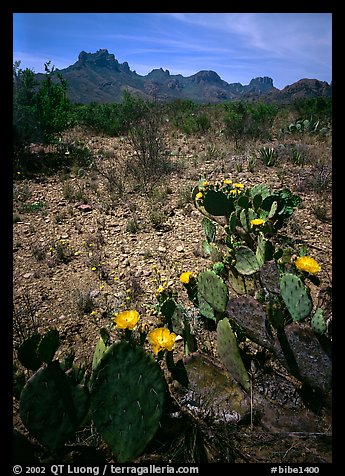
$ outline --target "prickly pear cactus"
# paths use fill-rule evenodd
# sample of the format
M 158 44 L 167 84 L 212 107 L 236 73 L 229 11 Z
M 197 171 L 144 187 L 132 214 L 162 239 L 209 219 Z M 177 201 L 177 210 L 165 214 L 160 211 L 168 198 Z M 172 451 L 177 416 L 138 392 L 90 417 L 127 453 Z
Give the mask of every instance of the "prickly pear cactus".
M 206 217 L 204 217 L 202 221 L 202 227 L 203 229 L 208 243 L 210 243 L 214 242 L 216 234 L 216 225 L 211 220 Z
M 217 262 L 213 264 L 212 269 L 218 276 L 221 276 L 225 269 L 225 266 L 223 262 Z
M 209 270 L 205 270 L 198 274 L 198 290 L 202 298 L 216 311 L 221 313 L 225 312 L 228 299 L 228 289 L 226 285 L 222 279 L 214 272 Z
M 50 363 L 52 360 L 59 346 L 59 334 L 57 329 L 50 329 L 46 334 L 42 335 L 38 333 L 33 334 L 22 343 L 18 349 L 18 360 L 28 369 L 36 371 L 41 367 L 43 363 Z
M 253 295 L 255 291 L 255 283 L 252 277 L 245 276 L 239 273 L 236 269 L 230 268 L 228 275 L 228 281 L 232 289 L 238 294 L 244 294 Z
M 218 353 L 223 363 L 232 377 L 248 392 L 250 388 L 250 383 L 248 374 L 244 366 L 239 350 L 236 339 L 228 319 L 224 318 L 217 323 L 217 347 Z
M 209 303 L 202 297 L 200 293 L 198 293 L 198 306 L 200 314 L 205 317 L 209 319 L 216 320 L 216 317 L 213 309 Z
M 81 385 L 74 384 L 73 380 L 68 378 L 61 369 L 58 361 L 54 361 L 46 366 L 41 368 L 29 379 L 21 393 L 20 404 L 20 415 L 23 423 L 32 435 L 44 446 L 53 452 L 62 447 L 74 433 L 82 422 L 87 414 L 89 407 L 89 395 L 86 387 Z
M 110 336 L 106 329 L 101 329 L 101 336 L 97 342 L 93 357 L 92 366 L 92 370 L 94 370 L 100 360 L 109 347 L 109 342 Z
M 247 337 L 258 344 L 268 349 L 272 349 L 274 344 L 269 325 L 267 315 L 260 303 L 254 298 L 250 296 L 242 296 L 230 299 L 227 308 L 227 315 L 238 323 L 243 329 Z
M 111 345 L 99 362 L 94 371 L 91 384 L 91 407 L 94 424 L 104 440 L 116 456 L 116 461 L 120 463 L 130 461 L 141 454 L 158 429 L 162 413 L 165 394 L 165 382 L 159 367 L 152 357 L 140 347 L 135 348 L 125 341 L 120 341 Z
M 236 262 L 234 266 L 236 270 L 240 273 L 244 275 L 250 275 L 260 270 L 260 266 L 256 257 L 253 251 L 249 247 L 245 246 L 238 246 L 235 251 L 235 258 Z
M 327 329 L 327 325 L 324 318 L 323 311 L 320 307 L 315 312 L 311 320 L 311 326 L 313 331 L 318 334 L 324 334 Z
M 230 212 L 234 211 L 234 206 L 231 200 L 227 197 L 228 196 L 221 191 L 208 190 L 205 195 L 203 204 L 206 211 L 210 214 L 216 216 L 230 216 Z
M 256 252 L 255 255 L 260 267 L 261 268 L 264 264 L 267 261 L 272 259 L 274 250 L 272 243 L 268 240 L 266 239 L 262 233 L 260 233 L 258 237 L 257 244 Z
M 37 349 L 42 337 L 39 333 L 35 333 L 23 341 L 19 347 L 17 352 L 18 354 L 18 358 L 22 365 L 31 370 L 35 371 L 39 369 L 42 364 L 42 360 L 37 354 Z
M 203 240 L 202 245 L 203 256 L 206 257 L 210 257 L 213 262 L 221 261 L 223 258 L 223 254 L 221 250 L 213 243 L 209 243 L 207 240 Z
M 313 388 L 319 389 L 325 396 L 330 395 L 332 384 L 332 362 L 331 358 L 325 351 L 321 345 L 317 337 L 312 330 L 309 324 L 293 322 L 284 328 L 287 343 L 289 347 L 289 352 L 284 352 L 283 356 L 281 350 L 276 353 L 277 357 L 287 369 L 296 374 L 297 377 L 308 384 Z M 297 367 L 297 375 L 291 364 Z
M 261 199 L 260 206 L 262 201 L 263 200 L 272 193 L 270 191 L 265 185 L 261 184 L 257 184 L 250 190 L 250 194 L 254 201 L 255 196 L 259 196 L 262 198 Z M 260 199 L 256 199 L 257 201 Z M 256 209 L 255 205 L 254 208 Z
M 276 294 L 280 294 L 280 275 L 278 267 L 275 260 L 270 260 L 265 263 L 260 270 L 260 278 L 262 285 L 268 292 Z
M 305 319 L 310 313 L 312 309 L 312 302 L 310 299 L 306 288 L 303 284 L 300 278 L 290 273 L 285 273 L 280 279 L 280 285 L 281 295 L 293 320 L 296 321 L 301 321 Z

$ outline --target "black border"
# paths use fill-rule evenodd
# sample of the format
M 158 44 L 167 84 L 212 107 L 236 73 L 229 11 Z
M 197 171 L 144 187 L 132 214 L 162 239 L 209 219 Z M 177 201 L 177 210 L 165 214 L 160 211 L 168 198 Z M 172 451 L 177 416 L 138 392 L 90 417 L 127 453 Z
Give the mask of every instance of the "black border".
M 12 310 L 12 278 L 13 274 L 12 263 L 12 167 L 11 163 L 12 151 L 12 124 L 7 115 L 12 115 L 13 19 L 13 13 L 34 13 L 38 12 L 61 13 L 124 13 L 151 13 L 169 11 L 188 13 L 198 11 L 208 13 L 230 11 L 235 13 L 250 12 L 267 13 L 271 12 L 302 13 L 331 13 L 333 26 L 333 75 L 332 84 L 333 104 L 333 211 L 333 275 L 334 341 L 333 376 L 337 375 L 339 367 L 341 373 L 334 379 L 333 418 L 333 463 L 329 465 L 314 465 L 320 467 L 320 474 L 334 474 L 338 474 L 336 466 L 342 462 L 342 455 L 336 452 L 343 436 L 339 418 L 344 412 L 344 407 L 337 409 L 337 400 L 343 396 L 342 389 L 337 389 L 342 375 L 343 355 L 337 356 L 338 348 L 338 336 L 342 343 L 341 325 L 344 320 L 343 313 L 337 312 L 338 304 L 337 296 L 342 286 L 342 275 L 335 276 L 341 272 L 339 240 L 341 236 L 337 227 L 337 208 L 343 204 L 342 196 L 337 201 L 338 189 L 337 181 L 341 180 L 343 152 L 337 152 L 338 124 L 336 117 L 342 110 L 338 102 L 341 96 L 340 85 L 338 98 L 337 91 L 337 60 L 342 50 L 340 40 L 335 37 L 341 30 L 342 22 L 340 2 L 335 9 L 335 1 L 266 2 L 260 1 L 232 2 L 226 5 L 222 2 L 212 2 L 212 12 L 203 8 L 196 8 L 183 2 L 165 3 L 143 2 L 118 3 L 100 0 L 95 3 L 78 5 L 70 1 L 17 0 L 9 3 L 4 1 L 0 2 L 0 37 L 2 68 L 0 77 L 3 83 L 2 92 L 3 110 L 1 153 L 1 201 L 2 219 L 5 224 L 5 233 L 1 233 L 2 243 L 2 275 L 1 290 L 3 294 L 1 314 L 2 322 L 1 329 L 2 333 L 1 354 L 2 374 L 6 376 L 6 386 L 0 386 L 9 390 L 3 394 L 1 425 L 8 435 L 4 435 L 2 449 L 2 462 L 10 469 L 3 474 L 12 474 L 12 431 Z M 253 470 L 256 475 L 262 474 L 266 475 L 271 473 L 270 469 L 277 464 L 247 464 L 244 469 Z M 199 474 L 206 474 L 209 470 L 208 465 L 186 465 L 184 466 L 199 466 Z M 215 470 L 227 469 L 226 464 L 216 464 Z M 292 468 L 307 466 L 295 464 L 286 465 L 282 463 L 281 467 L 288 466 Z M 9 458 L 9 465 L 4 461 L 5 458 Z M 49 465 L 45 474 L 50 474 Z M 105 474 L 110 474 L 109 469 Z M 340 433 L 336 435 L 338 428 Z M 8 417 L 8 422 L 4 423 Z

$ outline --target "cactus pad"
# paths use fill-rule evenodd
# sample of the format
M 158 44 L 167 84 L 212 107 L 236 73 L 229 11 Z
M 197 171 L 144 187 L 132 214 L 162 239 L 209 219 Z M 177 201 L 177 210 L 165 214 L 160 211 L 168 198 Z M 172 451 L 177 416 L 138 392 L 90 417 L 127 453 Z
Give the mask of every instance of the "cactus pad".
M 96 345 L 96 347 L 93 355 L 92 366 L 92 370 L 94 370 L 100 360 L 108 348 L 105 341 L 102 337 L 100 337 Z
M 198 289 L 199 293 L 204 300 L 216 311 L 221 313 L 225 312 L 228 299 L 228 290 L 226 285 L 222 279 L 214 272 L 209 270 L 205 270 L 198 274 Z
M 311 311 L 312 307 L 312 302 L 309 297 L 307 290 L 303 284 L 300 278 L 290 273 L 285 273 L 280 280 L 280 284 L 281 294 L 284 301 L 291 316 L 294 321 L 301 321 L 307 317 Z
M 238 246 L 235 251 L 235 260 L 236 258 L 235 268 L 238 272 L 244 275 L 250 275 L 260 270 L 260 266 L 256 257 L 253 251 L 249 247 L 245 246 Z
M 224 318 L 217 323 L 217 348 L 220 358 L 230 374 L 246 391 L 249 391 L 250 385 L 249 377 L 243 363 L 235 336 L 228 319 Z
M 209 424 L 221 425 L 224 432 L 224 424 L 235 424 L 242 420 L 244 420 L 250 415 L 250 398 L 240 385 L 233 379 L 229 373 L 219 361 L 205 354 L 196 352 L 183 359 L 184 367 L 186 371 L 188 382 L 188 387 L 180 386 L 172 386 L 171 391 L 175 401 L 181 408 L 185 412 L 192 416 L 200 426 L 200 419 Z
M 266 313 L 259 302 L 251 296 L 241 296 L 229 300 L 227 308 L 227 315 L 238 323 L 243 329 L 247 337 L 258 344 L 268 349 L 273 349 L 273 341 L 270 330 Z
M 216 234 L 216 227 L 215 223 L 206 217 L 204 217 L 202 221 L 202 227 L 203 229 L 208 243 L 210 243 L 214 242 Z
M 319 389 L 324 395 L 328 395 L 331 390 L 332 378 L 332 362 L 330 358 L 323 349 L 319 341 L 308 324 L 295 322 L 285 327 L 285 333 L 287 341 L 293 355 L 293 359 L 297 365 L 299 374 L 298 377 L 303 381 L 307 383 L 313 388 Z M 285 361 L 280 358 L 283 364 L 289 369 L 290 361 L 286 356 Z
M 234 206 L 232 202 L 223 192 L 219 191 L 209 190 L 204 197 L 204 207 L 207 212 L 212 215 L 217 216 L 230 216 L 230 212 L 234 211 Z
M 228 281 L 232 289 L 238 294 L 246 294 L 253 295 L 255 290 L 255 285 L 254 281 L 251 277 L 245 276 L 239 273 L 235 270 L 237 269 L 229 268 Z
M 38 370 L 28 381 L 21 394 L 20 403 L 20 415 L 23 423 L 33 436 L 43 445 L 51 451 L 55 451 L 62 447 L 67 440 L 72 436 L 87 414 L 89 407 L 89 396 L 86 387 L 74 384 L 61 369 L 58 361 L 54 361 L 47 366 Z
M 265 263 L 260 270 L 260 278 L 262 285 L 268 292 L 278 294 L 280 293 L 280 275 L 278 267 L 275 260 L 270 260 Z
M 125 341 L 120 341 L 111 345 L 108 350 L 103 356 L 94 371 L 91 386 L 91 407 L 93 420 L 103 439 L 109 446 L 116 456 L 116 461 L 120 463 L 132 460 L 141 454 L 158 429 L 162 413 L 165 394 L 165 382 L 159 367 L 152 357 L 139 347 L 135 348 Z
M 261 232 L 258 237 L 257 246 L 255 255 L 260 267 L 261 268 L 264 264 L 267 261 L 272 259 L 273 258 L 274 248 L 271 242 L 268 239 L 267 240 Z
M 323 334 L 327 329 L 327 325 L 324 318 L 323 311 L 321 308 L 318 308 L 313 316 L 311 320 L 311 326 L 313 331 L 318 334 Z

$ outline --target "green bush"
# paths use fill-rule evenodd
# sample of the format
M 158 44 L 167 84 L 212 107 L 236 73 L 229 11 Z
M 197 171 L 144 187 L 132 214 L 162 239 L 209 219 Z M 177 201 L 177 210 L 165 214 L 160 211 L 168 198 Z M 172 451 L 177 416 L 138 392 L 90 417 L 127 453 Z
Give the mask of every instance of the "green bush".
M 277 107 L 273 105 L 260 103 L 256 104 L 250 104 L 240 101 L 238 102 L 224 103 L 225 114 L 223 119 L 225 126 L 225 136 L 226 136 L 235 142 L 235 147 L 238 148 L 241 142 L 246 139 L 259 139 L 263 140 L 270 139 L 272 123 L 277 113 Z
M 67 84 L 60 74 L 55 71 L 54 67 L 50 67 L 50 62 L 45 63 L 45 76 L 39 83 L 35 78 L 35 73 L 28 68 L 24 70 L 20 69 L 20 62 L 15 62 L 13 69 L 13 142 L 15 167 L 14 172 L 21 170 L 28 170 L 33 165 L 34 157 L 25 149 L 32 143 L 53 144 L 62 133 L 73 125 L 73 118 L 71 105 L 66 92 Z

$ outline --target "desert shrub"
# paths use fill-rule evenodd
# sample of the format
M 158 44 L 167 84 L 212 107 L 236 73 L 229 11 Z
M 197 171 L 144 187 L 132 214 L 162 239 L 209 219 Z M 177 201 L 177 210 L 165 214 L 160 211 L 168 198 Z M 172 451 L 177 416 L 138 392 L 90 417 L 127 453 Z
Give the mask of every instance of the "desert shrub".
M 255 105 L 246 103 L 239 101 L 240 102 L 224 103 L 225 114 L 223 118 L 225 127 L 224 132 L 225 136 L 234 141 L 236 149 L 238 149 L 241 143 L 246 139 L 258 139 L 265 140 L 270 139 L 273 121 L 277 113 L 277 106 L 260 103 Z
M 30 144 L 35 143 L 50 144 L 55 143 L 57 138 L 67 129 L 73 125 L 73 118 L 71 104 L 67 97 L 67 84 L 63 77 L 50 66 L 50 62 L 45 63 L 45 74 L 43 79 L 38 82 L 33 71 L 29 69 L 22 70 L 19 62 L 15 62 L 13 70 L 13 137 L 14 159 L 14 172 L 37 169 L 38 165 L 37 156 L 26 149 Z M 45 162 L 45 166 L 51 166 Z
M 134 152 L 127 162 L 127 170 L 137 184 L 146 190 L 153 184 L 158 183 L 166 174 L 172 170 L 172 164 L 168 155 L 163 130 L 162 132 L 163 115 L 163 111 L 160 105 L 147 102 L 145 110 L 139 120 L 133 120 L 129 130 L 128 140 Z
M 93 102 L 86 105 L 84 104 L 75 106 L 75 112 L 78 123 L 85 126 L 98 133 L 102 133 L 111 136 L 118 136 L 127 134 L 130 127 L 141 119 L 142 115 L 147 111 L 147 103 L 144 99 L 131 95 L 125 90 L 122 103 L 100 104 Z

